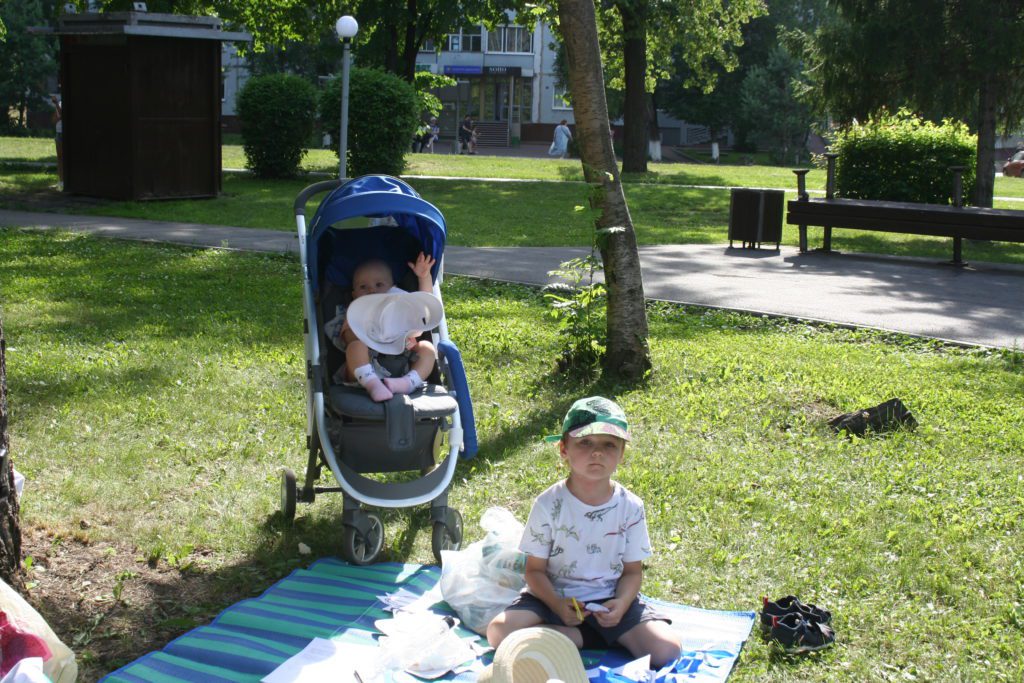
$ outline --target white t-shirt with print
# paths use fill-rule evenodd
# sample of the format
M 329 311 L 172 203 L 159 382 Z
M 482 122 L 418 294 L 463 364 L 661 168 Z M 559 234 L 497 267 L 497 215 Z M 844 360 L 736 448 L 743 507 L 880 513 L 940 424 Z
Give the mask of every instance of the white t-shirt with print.
M 548 560 L 547 573 L 556 591 L 565 597 L 575 597 L 582 602 L 613 597 L 625 563 L 643 560 L 651 555 L 650 544 L 643 501 L 618 483 L 613 481 L 613 494 L 606 504 L 595 506 L 585 504 L 571 493 L 563 480 L 544 491 L 534 502 L 519 548 L 528 555 Z

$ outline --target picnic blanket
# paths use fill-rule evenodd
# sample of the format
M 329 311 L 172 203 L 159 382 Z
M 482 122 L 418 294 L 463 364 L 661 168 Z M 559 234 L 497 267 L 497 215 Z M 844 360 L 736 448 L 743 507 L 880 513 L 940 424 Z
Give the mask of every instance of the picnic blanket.
M 306 569 L 296 570 L 256 598 L 244 600 L 224 610 L 211 624 L 192 629 L 160 650 L 148 654 L 101 679 L 107 683 L 255 683 L 305 647 L 314 638 L 327 638 L 375 631 L 374 621 L 392 616 L 388 608 L 400 594 L 404 600 L 427 593 L 439 583 L 440 567 L 397 563 L 356 566 L 331 558 L 319 560 Z M 682 636 L 683 651 L 691 681 L 725 682 L 755 619 L 754 612 L 713 611 L 652 600 L 667 613 Z M 587 650 L 582 653 L 586 667 L 619 666 L 631 659 L 625 650 Z M 431 612 L 454 614 L 444 602 L 431 605 Z M 451 674 L 442 680 L 474 681 L 476 674 L 463 674 L 459 677 Z M 471 636 L 471 632 L 463 629 L 460 635 Z

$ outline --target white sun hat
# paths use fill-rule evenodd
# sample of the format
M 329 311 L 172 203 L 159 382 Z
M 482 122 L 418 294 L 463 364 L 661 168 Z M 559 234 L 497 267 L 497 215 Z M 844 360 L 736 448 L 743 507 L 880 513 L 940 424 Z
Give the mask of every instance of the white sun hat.
M 579 651 L 568 637 L 554 629 L 542 627 L 533 627 L 515 631 L 505 638 L 495 652 L 493 663 L 483 670 L 478 679 L 478 683 L 545 683 L 554 679 L 566 683 L 588 683 L 588 678 Z
M 443 318 L 443 306 L 439 298 L 428 292 L 397 292 L 395 293 L 367 294 L 356 299 L 349 305 L 346 316 L 349 326 L 356 337 L 372 349 L 384 354 L 398 355 L 404 351 L 407 338 L 435 328 Z

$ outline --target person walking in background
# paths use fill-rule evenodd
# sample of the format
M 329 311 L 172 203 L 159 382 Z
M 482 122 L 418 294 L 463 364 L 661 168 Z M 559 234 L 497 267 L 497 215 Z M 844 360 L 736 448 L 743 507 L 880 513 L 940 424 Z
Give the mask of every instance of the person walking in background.
M 552 156 L 557 156 L 564 159 L 568 153 L 568 147 L 569 143 L 572 139 L 572 134 L 567 124 L 567 120 L 562 119 L 554 131 L 554 138 L 548 152 Z
M 467 114 L 464 118 L 459 130 L 458 134 L 460 145 L 460 154 L 464 154 L 468 148 L 468 154 L 475 154 L 475 128 L 471 116 Z
M 56 188 L 59 191 L 63 191 L 64 181 L 64 174 L 62 148 L 62 134 L 63 130 L 62 115 L 62 107 L 59 95 L 51 95 L 51 101 L 54 107 L 53 120 L 55 127 L 55 140 L 57 167 L 58 182 Z

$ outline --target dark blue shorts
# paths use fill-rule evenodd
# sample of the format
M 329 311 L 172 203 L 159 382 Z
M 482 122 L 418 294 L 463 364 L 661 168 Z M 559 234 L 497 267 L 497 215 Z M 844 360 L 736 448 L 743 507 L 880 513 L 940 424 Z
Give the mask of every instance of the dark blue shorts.
M 655 609 L 636 598 L 627 610 L 620 622 L 615 627 L 602 627 L 593 615 L 586 617 L 583 622 L 584 648 L 592 647 L 588 640 L 586 630 L 594 632 L 606 645 L 614 645 L 626 633 L 639 624 L 650 621 L 663 621 L 671 623 L 670 619 L 659 613 Z M 542 623 L 566 626 L 564 622 L 540 599 L 527 592 L 523 592 L 507 609 L 528 611 L 540 617 Z M 599 603 L 608 601 L 611 597 L 587 601 Z

